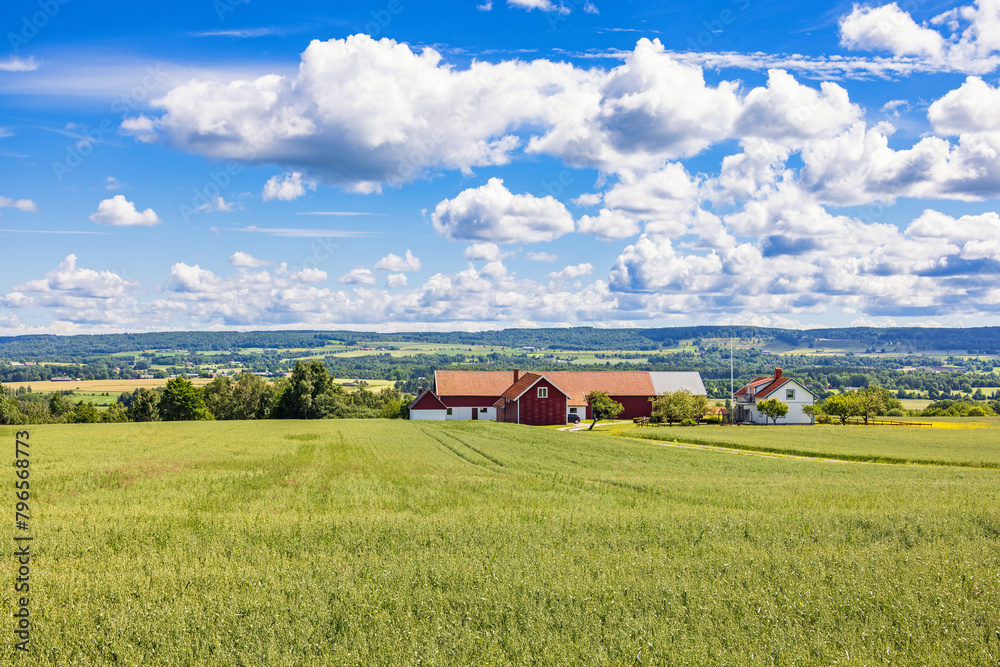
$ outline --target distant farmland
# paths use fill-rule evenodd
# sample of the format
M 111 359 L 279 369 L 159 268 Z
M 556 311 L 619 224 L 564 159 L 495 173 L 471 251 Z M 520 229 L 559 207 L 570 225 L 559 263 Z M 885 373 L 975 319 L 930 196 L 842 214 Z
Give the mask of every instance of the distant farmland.
M 965 467 L 828 463 L 679 449 L 595 432 L 575 434 L 496 423 L 332 420 L 31 426 L 34 557 L 32 573 L 33 664 L 185 664 L 548 665 L 860 664 L 996 665 L 1000 642 L 1000 471 Z M 821 431 L 831 451 L 894 450 L 898 441 L 857 441 L 861 430 L 844 427 Z M 996 423 L 963 431 L 969 457 L 999 461 Z M 923 454 L 947 463 L 948 447 L 913 441 Z M 12 640 L 0 647 L 0 662 L 15 663 Z M 12 559 L 2 559 L 2 577 L 14 578 Z M 13 608 L 13 588 L 4 586 L 4 608 Z M 0 434 L 13 450 L 13 428 L 1 427 Z M 674 428 L 675 437 L 712 430 Z M 12 545 L 13 524 L 9 521 L 3 539 Z M 1 483 L 12 489 L 13 467 Z M 812 428 L 777 429 L 807 435 Z

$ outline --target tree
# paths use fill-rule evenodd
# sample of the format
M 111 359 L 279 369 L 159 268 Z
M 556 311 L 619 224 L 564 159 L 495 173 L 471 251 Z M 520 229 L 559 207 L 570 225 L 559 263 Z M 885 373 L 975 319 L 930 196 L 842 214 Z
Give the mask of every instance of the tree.
M 276 407 L 274 416 L 278 418 L 303 419 L 313 419 L 326 417 L 331 409 L 336 407 L 330 398 L 322 399 L 333 389 L 333 383 L 325 365 L 316 359 L 308 362 L 296 362 L 288 387 L 283 391 Z
M 863 417 L 865 424 L 868 424 L 869 417 L 884 414 L 887 410 L 888 401 L 891 397 L 888 391 L 876 385 L 869 385 L 858 391 L 856 397 L 858 408 L 858 413 Z
M 232 396 L 233 404 L 231 418 L 245 420 L 266 418 L 270 412 L 274 397 L 274 388 L 261 377 L 248 372 L 240 373 L 233 389 Z
M 823 411 L 828 414 L 840 418 L 842 424 L 846 424 L 846 420 L 850 417 L 860 414 L 860 407 L 853 392 L 843 394 L 839 394 L 831 396 L 824 400 L 822 406 Z
M 74 408 L 66 413 L 64 418 L 67 423 L 97 423 L 101 421 L 100 416 L 95 406 L 91 403 L 80 400 Z
M 101 416 L 101 421 L 105 423 L 121 423 L 129 421 L 128 411 L 124 405 L 116 402 L 110 405 L 106 411 Z
M 152 389 L 144 388 L 138 388 L 133 392 L 131 400 L 128 407 L 128 415 L 130 420 L 136 422 L 151 422 L 160 420 L 159 406 L 160 400 L 160 394 Z
M 816 404 L 812 404 L 810 405 L 803 405 L 802 408 L 803 413 L 811 417 L 811 424 L 815 424 L 816 418 L 824 414 L 821 406 Z
M 789 408 L 787 404 L 775 398 L 771 398 L 757 402 L 757 408 L 760 413 L 771 419 L 775 425 L 777 418 L 786 416 Z
M 67 413 L 73 408 L 72 404 L 66 401 L 62 392 L 63 391 L 57 391 L 52 394 L 49 403 L 49 410 L 52 415 L 60 417 Z
M 618 416 L 624 409 L 621 403 L 613 400 L 606 392 L 600 391 L 592 391 L 585 396 L 591 409 L 593 421 L 587 431 L 592 430 L 597 421 L 601 419 L 612 419 Z
M 11 395 L 6 387 L 0 385 L 0 425 L 16 425 L 23 424 L 25 420 L 19 409 L 17 400 Z
M 703 417 L 709 406 L 707 396 L 691 394 L 688 390 L 682 389 L 675 392 L 664 392 L 653 399 L 653 414 L 666 421 L 670 424 L 674 421 L 682 421 L 688 419 L 698 419 Z
M 226 420 L 233 419 L 234 400 L 233 395 L 233 382 L 228 376 L 219 376 L 202 389 L 206 408 L 210 411 L 217 420 Z
M 204 394 L 188 380 L 182 377 L 175 377 L 168 381 L 161 397 L 159 407 L 162 418 L 166 421 L 187 421 L 208 420 L 215 419 L 205 406 Z

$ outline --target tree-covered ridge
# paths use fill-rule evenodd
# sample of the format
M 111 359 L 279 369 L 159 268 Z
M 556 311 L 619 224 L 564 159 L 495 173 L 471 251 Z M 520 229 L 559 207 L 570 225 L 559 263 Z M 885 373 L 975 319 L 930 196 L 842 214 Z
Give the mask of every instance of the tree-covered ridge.
M 55 335 L 0 336 L 0 357 L 56 360 L 83 356 L 89 357 L 147 350 L 198 352 L 255 349 L 282 350 L 296 348 L 319 348 L 334 342 L 356 344 L 360 341 L 372 344 L 400 342 L 505 347 L 531 347 L 558 350 L 631 350 L 652 351 L 675 345 L 678 341 L 707 339 L 772 340 L 794 346 L 810 347 L 828 341 L 847 341 L 862 347 L 915 353 L 933 350 L 961 351 L 970 354 L 1000 354 L 1000 327 L 952 328 L 872 328 L 866 327 L 796 330 L 735 325 L 718 326 L 609 329 L 589 327 L 491 330 L 476 332 L 410 332 L 384 333 L 349 331 L 172 332 L 59 336 Z

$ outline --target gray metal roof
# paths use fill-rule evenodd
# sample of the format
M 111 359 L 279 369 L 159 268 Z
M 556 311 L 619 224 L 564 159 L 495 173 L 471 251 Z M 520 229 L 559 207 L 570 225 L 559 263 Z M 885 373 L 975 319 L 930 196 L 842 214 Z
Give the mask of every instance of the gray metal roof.
M 695 395 L 707 395 L 707 392 L 699 372 L 650 372 L 650 376 L 652 381 L 655 393 L 660 394 L 666 392 L 674 392 L 684 389 Z

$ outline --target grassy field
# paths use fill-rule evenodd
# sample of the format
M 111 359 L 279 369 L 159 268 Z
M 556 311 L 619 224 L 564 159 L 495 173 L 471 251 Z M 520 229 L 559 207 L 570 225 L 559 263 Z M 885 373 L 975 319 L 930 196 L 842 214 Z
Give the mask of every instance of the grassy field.
M 1000 468 L 1000 418 L 960 418 L 937 420 L 904 418 L 912 422 L 929 422 L 929 427 L 815 425 L 811 426 L 743 426 L 653 427 L 637 428 L 632 425 L 605 428 L 630 436 L 659 440 L 737 448 L 748 450 L 845 459 L 858 461 L 908 463 Z
M 997 470 L 947 467 L 881 466 L 774 459 L 671 448 L 602 433 L 572 434 L 494 423 L 351 421 L 42 425 L 31 428 L 33 664 L 123 664 L 548 665 L 996 665 L 1000 649 L 1000 485 Z M 984 428 L 963 431 L 983 460 L 996 460 L 996 430 Z M 14 664 L 11 585 L 0 592 L 8 625 L 0 662 Z M 860 430 L 830 431 L 832 449 L 850 447 Z M 1 484 L 13 513 L 13 467 Z M 0 437 L 14 452 L 13 429 L 0 426 Z M 13 581 L 13 560 L 4 558 L 1 577 Z M 0 538 L 13 545 L 10 520 Z
M 902 405 L 903 408 L 909 410 L 923 410 L 927 408 L 932 401 L 929 399 L 921 399 L 898 399 Z

